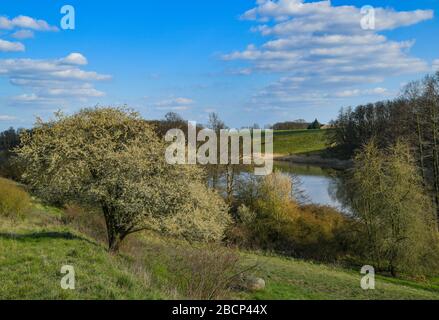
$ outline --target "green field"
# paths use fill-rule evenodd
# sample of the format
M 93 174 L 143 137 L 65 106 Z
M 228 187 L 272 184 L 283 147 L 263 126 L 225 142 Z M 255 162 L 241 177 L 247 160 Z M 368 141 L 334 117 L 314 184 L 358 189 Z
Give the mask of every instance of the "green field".
M 0 217 L 0 299 L 166 299 L 187 298 L 176 290 L 175 278 L 170 270 L 170 263 L 179 263 L 167 256 L 177 245 L 176 240 L 166 239 L 148 234 L 140 235 L 128 240 L 127 247 L 118 255 L 107 254 L 104 243 L 79 231 L 78 227 L 68 222 L 63 211 L 44 207 L 39 205 L 23 220 L 17 222 Z M 224 298 L 241 299 L 439 299 L 439 281 L 417 282 L 378 277 L 375 290 L 364 291 L 360 287 L 360 272 L 329 265 L 325 265 L 258 253 L 240 252 L 242 268 L 251 265 L 258 265 L 252 272 L 255 276 L 262 277 L 266 282 L 265 291 L 251 292 L 240 290 L 233 290 Z M 76 274 L 76 290 L 63 290 L 60 286 L 60 267 L 65 264 L 74 265 Z M 194 250 L 186 244 L 186 250 Z
M 327 148 L 326 138 L 327 130 L 279 130 L 274 132 L 274 153 L 281 155 L 288 155 L 305 153 L 316 152 L 321 151 Z

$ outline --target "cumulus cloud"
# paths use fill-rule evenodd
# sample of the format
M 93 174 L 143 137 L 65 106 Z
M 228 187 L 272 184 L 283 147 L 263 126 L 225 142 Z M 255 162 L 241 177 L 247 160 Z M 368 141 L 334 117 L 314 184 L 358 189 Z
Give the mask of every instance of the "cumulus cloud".
M 87 59 L 81 54 L 79 53 L 71 53 L 66 57 L 60 60 L 60 62 L 64 64 L 79 65 L 87 65 L 88 63 Z
M 437 60 L 434 60 L 432 66 L 434 71 L 439 71 L 439 59 L 435 59 Z
M 330 1 L 310 2 L 306 3 L 302 0 L 257 0 L 257 6 L 243 14 L 242 18 L 249 20 L 257 20 L 263 22 L 267 22 L 272 19 L 279 23 L 272 26 L 268 24 L 261 25 L 256 28 L 264 34 L 278 34 L 305 33 L 314 32 L 337 33 L 341 32 L 355 33 L 362 32 L 361 23 L 364 14 L 361 9 L 354 6 L 332 6 Z M 398 11 L 387 8 L 374 8 L 375 14 L 375 27 L 377 31 L 390 30 L 400 27 L 412 25 L 428 19 L 432 19 L 434 14 L 432 10 Z
M 38 31 L 58 31 L 58 28 L 56 26 L 52 26 L 45 21 L 46 20 L 36 19 L 28 16 L 20 15 L 12 19 L 5 16 L 0 16 L 0 29 L 12 30 L 18 28 L 28 29 Z
M 27 39 L 34 38 L 34 32 L 30 30 L 19 30 L 15 32 L 11 35 L 11 36 L 16 39 Z
M 260 72 L 272 74 L 279 73 L 282 77 L 256 94 L 251 102 L 264 106 L 277 107 L 295 102 L 312 103 L 322 102 L 331 97 L 346 97 L 361 95 L 381 95 L 385 93 L 374 87 L 359 89 L 359 85 L 366 86 L 381 82 L 388 77 L 411 73 L 429 72 L 430 66 L 424 61 L 408 54 L 415 42 L 412 38 L 405 41 L 392 41 L 379 32 L 413 25 L 433 18 L 433 10 L 396 11 L 390 8 L 375 8 L 375 30 L 363 30 L 361 23 L 364 14 L 359 7 L 346 5 L 335 6 L 329 1 L 307 2 L 300 0 L 257 0 L 256 7 L 244 13 L 241 19 L 252 20 L 257 24 L 251 29 L 268 39 L 260 46 L 250 44 L 243 50 L 239 50 L 223 55 L 225 61 L 241 61 L 244 65 L 233 73 L 244 75 Z
M 21 43 L 17 42 L 12 42 L 0 39 L 0 52 L 18 52 L 23 51 L 25 50 L 25 46 Z
M 0 31 L 5 29 L 6 31 L 6 35 L 16 39 L 26 39 L 33 38 L 35 31 L 43 32 L 52 31 L 58 31 L 58 28 L 47 23 L 45 20 L 37 19 L 28 16 L 20 15 L 12 19 L 5 16 L 0 16 Z M 0 38 L 0 52 L 14 52 L 25 51 L 25 47 L 22 43 L 18 42 L 11 42 Z M 5 32 L 3 30 L 2 35 Z
M 32 59 L 6 59 L 0 60 L 0 76 L 7 77 L 12 85 L 18 86 L 29 91 L 12 99 L 16 102 L 29 103 L 58 103 L 59 99 L 70 98 L 84 99 L 103 96 L 104 93 L 94 88 L 92 82 L 107 80 L 111 79 L 111 76 L 102 74 L 92 71 L 86 71 L 78 68 L 87 64 L 87 60 L 81 53 L 72 53 L 66 57 L 59 59 L 44 60 Z

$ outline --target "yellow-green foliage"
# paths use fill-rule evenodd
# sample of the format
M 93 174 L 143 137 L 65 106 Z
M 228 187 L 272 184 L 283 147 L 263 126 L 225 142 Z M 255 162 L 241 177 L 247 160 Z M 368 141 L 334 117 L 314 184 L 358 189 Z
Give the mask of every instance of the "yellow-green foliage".
M 285 252 L 297 256 L 319 259 L 334 259 L 340 250 L 337 246 L 338 234 L 347 223 L 347 219 L 333 208 L 313 205 L 300 207 L 292 197 L 292 181 L 290 177 L 278 171 L 259 180 L 249 180 L 247 186 L 244 182 L 237 198 L 242 202 L 237 211 L 239 224 L 228 231 L 230 240 L 242 245 Z
M 363 248 L 369 262 L 387 269 L 394 275 L 400 272 L 413 273 L 426 273 L 437 270 L 438 258 L 438 244 L 436 224 L 430 199 L 426 194 L 418 169 L 408 147 L 405 143 L 399 142 L 385 150 L 380 150 L 375 142 L 371 141 L 362 148 L 355 158 L 355 165 L 347 188 L 354 213 L 365 226 L 365 235 L 369 244 Z
M 24 179 L 41 198 L 54 202 L 63 203 L 74 202 L 99 208 L 105 218 L 110 250 L 117 251 L 122 240 L 128 235 L 145 229 L 158 228 L 163 231 L 170 229 L 182 231 L 189 229 L 190 234 L 202 229 L 199 238 L 218 238 L 223 226 L 207 226 L 208 222 L 227 221 L 227 213 L 214 195 L 200 186 L 196 195 L 193 190 L 194 184 L 200 183 L 203 173 L 200 169 L 194 166 L 180 166 L 168 164 L 165 160 L 166 143 L 158 137 L 153 128 L 136 113 L 122 108 L 95 108 L 82 110 L 70 116 L 57 114 L 55 120 L 46 123 L 38 120 L 32 131 L 24 132 L 21 137 L 22 145 L 16 152 L 25 168 Z M 205 203 L 218 203 L 216 211 L 207 212 Z M 166 224 L 171 221 L 181 223 L 177 228 L 171 228 Z M 193 221 L 188 217 L 196 218 L 201 221 Z M 208 229 L 215 231 L 207 234 Z
M 3 216 L 16 218 L 17 217 L 22 217 L 26 213 L 30 206 L 31 201 L 30 197 L 27 192 L 13 182 L 2 178 L 0 178 L 0 215 Z
M 216 191 L 207 188 L 201 183 L 194 183 L 189 187 L 190 193 L 184 207 L 176 214 L 164 219 L 162 225 L 166 233 L 169 234 L 183 237 L 187 240 L 192 241 L 214 241 L 222 239 L 224 231 L 231 222 L 231 218 L 228 212 L 228 207 L 224 201 Z
M 323 260 L 335 260 L 340 254 L 345 253 L 339 241 L 344 238 L 343 233 L 348 226 L 349 220 L 336 210 L 328 206 L 308 205 L 302 207 L 297 217 L 293 223 L 292 240 L 295 245 L 295 251 L 297 255 Z

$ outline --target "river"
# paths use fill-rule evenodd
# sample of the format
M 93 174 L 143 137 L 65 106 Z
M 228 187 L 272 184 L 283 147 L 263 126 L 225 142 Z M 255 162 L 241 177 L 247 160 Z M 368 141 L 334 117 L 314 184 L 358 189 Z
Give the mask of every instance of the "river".
M 352 211 L 348 208 L 343 207 L 342 202 L 338 199 L 337 195 L 340 184 L 336 175 L 337 171 L 333 169 L 313 165 L 299 164 L 283 161 L 274 161 L 274 169 L 282 172 L 291 176 L 293 183 L 293 192 L 299 202 L 302 203 L 324 205 L 333 207 L 348 214 Z M 253 174 L 253 170 L 241 168 L 240 177 L 245 179 Z M 219 184 L 224 188 L 226 184 L 224 176 L 219 179 Z M 212 183 L 211 178 L 208 183 Z
M 288 162 L 276 161 L 274 165 L 275 169 L 290 175 L 293 177 L 297 177 L 299 181 L 299 186 L 296 186 L 296 190 L 301 189 L 310 203 L 332 206 L 340 210 L 349 211 L 348 209 L 344 208 L 341 202 L 336 196 L 338 187 L 336 173 L 335 169 L 324 168 L 312 165 L 296 164 Z

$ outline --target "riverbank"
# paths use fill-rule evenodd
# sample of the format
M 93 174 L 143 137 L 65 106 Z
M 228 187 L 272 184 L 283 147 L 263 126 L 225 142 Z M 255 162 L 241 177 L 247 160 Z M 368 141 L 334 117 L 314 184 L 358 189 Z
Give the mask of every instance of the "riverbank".
M 331 157 L 325 154 L 328 147 L 327 136 L 331 129 L 324 130 L 280 130 L 274 132 L 274 139 L 273 158 L 274 160 L 306 165 L 311 165 L 340 170 L 345 170 L 352 166 L 352 160 L 343 160 Z
M 346 170 L 352 166 L 352 160 L 343 160 L 335 158 L 329 158 L 323 157 L 319 154 L 305 154 L 283 155 L 276 154 L 272 157 L 277 161 L 282 161 L 299 164 L 303 164 L 312 165 L 340 170 Z

